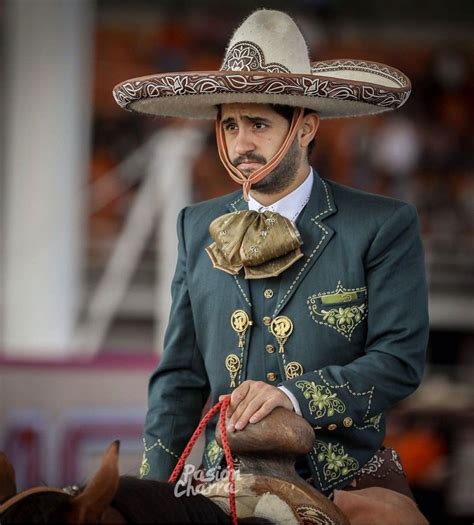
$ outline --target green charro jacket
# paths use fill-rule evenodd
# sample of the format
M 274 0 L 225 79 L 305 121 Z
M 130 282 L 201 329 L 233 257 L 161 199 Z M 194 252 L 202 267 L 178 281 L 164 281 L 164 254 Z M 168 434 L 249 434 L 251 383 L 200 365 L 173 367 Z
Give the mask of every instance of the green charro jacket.
M 248 208 L 240 192 L 190 206 L 181 211 L 178 220 L 178 261 L 172 287 L 172 304 L 162 359 L 149 384 L 149 406 L 145 424 L 144 453 L 140 473 L 142 477 L 166 480 L 197 425 L 209 395 L 212 404 L 247 378 L 286 387 L 297 399 L 304 417 L 314 429 L 314 447 L 307 460 L 316 488 L 327 494 L 348 484 L 383 443 L 385 431 L 384 412 L 414 391 L 420 382 L 423 374 L 428 335 L 427 292 L 423 251 L 416 209 L 411 204 L 349 188 L 321 178 L 315 174 L 311 197 L 296 223 L 303 241 L 303 257 L 279 276 L 261 280 L 245 280 L 242 273 L 233 276 L 213 267 L 205 249 L 212 241 L 207 229 L 214 218 L 227 213 Z M 223 453 L 214 438 L 215 421 L 207 427 L 203 465 L 210 469 L 220 464 Z M 293 330 L 286 340 L 279 340 L 267 324 L 277 317 L 292 320 Z M 253 322 L 240 339 L 231 322 L 232 314 L 238 310 L 244 311 Z M 228 357 L 241 364 L 238 370 L 229 366 Z

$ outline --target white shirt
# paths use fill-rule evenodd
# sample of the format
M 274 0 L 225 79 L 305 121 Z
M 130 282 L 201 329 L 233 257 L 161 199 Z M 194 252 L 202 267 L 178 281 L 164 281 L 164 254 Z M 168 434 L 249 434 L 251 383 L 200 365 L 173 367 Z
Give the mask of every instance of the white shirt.
M 249 194 L 248 204 L 249 210 L 260 212 L 271 211 L 279 214 L 285 217 L 294 223 L 308 202 L 310 197 L 314 179 L 313 171 L 310 167 L 310 172 L 304 181 L 293 191 L 276 202 L 269 206 L 264 206 Z M 298 401 L 292 393 L 281 384 L 278 388 L 282 390 L 289 398 L 293 405 L 294 411 L 301 416 L 302 414 Z
M 270 211 L 277 213 L 285 217 L 294 223 L 309 200 L 314 180 L 313 171 L 311 167 L 308 175 L 304 181 L 293 191 L 276 202 L 269 206 L 264 206 L 260 203 L 250 194 L 248 204 L 249 210 L 251 210 L 259 212 Z

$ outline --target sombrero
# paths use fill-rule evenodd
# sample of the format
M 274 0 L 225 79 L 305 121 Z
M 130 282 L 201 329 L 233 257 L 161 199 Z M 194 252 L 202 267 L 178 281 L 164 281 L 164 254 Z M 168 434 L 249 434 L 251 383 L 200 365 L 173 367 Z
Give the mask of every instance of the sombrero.
M 235 32 L 227 48 L 220 71 L 176 72 L 158 74 L 126 80 L 115 87 L 113 93 L 118 104 L 127 110 L 154 115 L 206 119 L 215 118 L 218 105 L 229 103 L 247 103 L 278 104 L 311 109 L 317 112 L 321 118 L 334 118 L 374 114 L 398 108 L 404 104 L 410 94 L 411 86 L 409 79 L 399 70 L 377 62 L 347 59 L 311 62 L 305 41 L 295 22 L 285 13 L 272 10 L 257 10 L 246 19 Z

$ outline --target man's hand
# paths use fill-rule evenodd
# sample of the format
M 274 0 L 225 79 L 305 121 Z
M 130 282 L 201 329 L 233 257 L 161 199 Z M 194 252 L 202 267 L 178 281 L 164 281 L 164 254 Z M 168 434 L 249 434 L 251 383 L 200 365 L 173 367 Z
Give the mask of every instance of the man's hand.
M 272 412 L 273 409 L 280 406 L 293 411 L 293 405 L 287 395 L 281 390 L 276 387 L 272 386 L 260 381 L 246 380 L 231 393 L 231 401 L 227 413 L 230 418 L 228 425 L 228 431 L 241 430 L 249 423 L 256 423 Z M 225 396 L 220 396 L 220 399 Z

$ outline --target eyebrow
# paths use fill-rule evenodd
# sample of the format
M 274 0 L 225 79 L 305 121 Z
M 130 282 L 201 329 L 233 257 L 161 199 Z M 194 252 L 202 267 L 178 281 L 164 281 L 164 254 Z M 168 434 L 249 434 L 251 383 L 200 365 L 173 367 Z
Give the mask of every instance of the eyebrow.
M 270 120 L 264 117 L 256 116 L 244 115 L 240 118 L 250 121 L 251 123 L 260 122 L 267 124 L 269 124 Z M 237 120 L 233 117 L 229 117 L 223 120 L 222 121 L 222 125 L 227 125 L 227 124 L 235 122 Z

